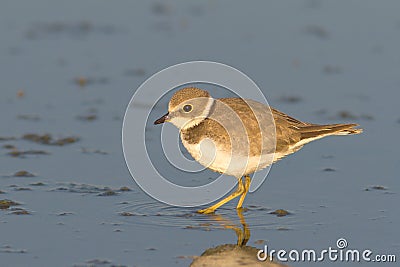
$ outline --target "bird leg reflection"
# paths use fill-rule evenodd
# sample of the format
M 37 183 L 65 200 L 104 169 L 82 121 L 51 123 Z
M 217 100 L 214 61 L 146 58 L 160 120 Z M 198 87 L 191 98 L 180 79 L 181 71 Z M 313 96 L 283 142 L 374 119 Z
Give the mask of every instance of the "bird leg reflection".
M 238 217 L 239 217 L 242 228 L 232 222 L 221 215 L 214 215 L 213 218 L 214 220 L 219 222 L 225 229 L 231 229 L 235 231 L 237 238 L 237 245 L 240 246 L 245 246 L 250 238 L 250 230 L 247 224 L 243 215 L 243 209 L 238 209 L 237 212 Z

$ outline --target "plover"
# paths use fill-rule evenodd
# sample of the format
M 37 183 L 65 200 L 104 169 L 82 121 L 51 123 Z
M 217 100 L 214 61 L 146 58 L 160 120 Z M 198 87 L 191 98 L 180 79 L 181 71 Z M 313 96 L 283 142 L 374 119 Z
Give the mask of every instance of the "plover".
M 359 124 L 331 124 L 321 125 L 304 122 L 291 117 L 284 113 L 253 100 L 238 98 L 213 98 L 207 91 L 193 87 L 187 87 L 178 91 L 171 97 L 168 107 L 168 113 L 157 120 L 153 124 L 168 122 L 173 124 L 179 129 L 182 143 L 194 159 L 204 166 L 214 171 L 236 177 L 238 181 L 238 189 L 230 195 L 208 208 L 197 211 L 201 213 L 213 213 L 216 209 L 235 198 L 241 196 L 236 207 L 240 209 L 249 190 L 251 179 L 249 175 L 268 166 L 282 158 L 297 151 L 307 143 L 331 135 L 342 135 L 359 134 L 363 130 L 355 128 Z

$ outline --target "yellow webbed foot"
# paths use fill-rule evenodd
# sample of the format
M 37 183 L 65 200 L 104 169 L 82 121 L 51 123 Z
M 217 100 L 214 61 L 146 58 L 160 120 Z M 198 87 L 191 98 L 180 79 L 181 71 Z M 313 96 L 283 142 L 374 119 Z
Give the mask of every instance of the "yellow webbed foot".
M 199 210 L 198 209 L 197 213 L 204 214 L 210 214 L 215 213 L 215 209 L 210 208 L 207 208 Z
M 245 188 L 242 182 L 241 178 L 238 178 L 238 189 L 230 195 L 212 206 L 198 211 L 196 212 L 203 214 L 209 214 L 214 213 L 216 209 L 220 207 L 226 203 L 239 196 L 243 194 L 243 193 L 247 193 Z M 241 196 L 242 200 L 240 201 L 240 205 L 238 205 L 238 208 L 240 208 L 245 196 L 245 194 L 242 198 Z M 248 177 L 248 185 L 250 181 L 250 177 Z M 246 180 L 247 182 L 247 177 Z

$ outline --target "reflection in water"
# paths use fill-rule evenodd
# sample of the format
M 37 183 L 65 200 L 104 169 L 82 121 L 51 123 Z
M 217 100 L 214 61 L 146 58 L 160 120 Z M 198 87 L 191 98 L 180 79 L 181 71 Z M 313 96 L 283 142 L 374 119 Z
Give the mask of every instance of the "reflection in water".
M 210 248 L 203 252 L 201 256 L 195 258 L 190 266 L 194 267 L 201 266 L 227 266 L 231 267 L 240 266 L 269 266 L 273 267 L 286 266 L 279 263 L 268 261 L 270 260 L 262 261 L 258 261 L 257 254 L 260 249 L 246 245 L 250 237 L 250 230 L 244 218 L 242 209 L 238 209 L 237 213 L 240 220 L 241 226 L 235 224 L 226 218 L 220 215 L 210 215 L 213 220 L 217 222 L 226 229 L 230 229 L 234 230 L 237 236 L 237 244 L 225 244 Z
M 169 227 L 173 227 L 185 229 L 198 229 L 207 231 L 213 229 L 225 229 L 216 218 L 218 215 L 213 214 L 208 216 L 196 213 L 196 208 L 188 208 L 184 209 L 166 205 L 162 203 L 148 198 L 143 194 L 139 192 L 130 192 L 135 195 L 135 202 L 124 201 L 119 204 L 120 206 L 119 214 L 124 216 L 123 221 L 129 224 L 142 225 L 148 227 L 150 226 L 159 228 L 160 226 Z M 274 211 L 266 206 L 248 205 L 243 212 L 245 215 L 247 222 L 250 222 L 251 228 L 253 230 L 291 229 L 295 224 L 299 226 L 299 222 L 295 216 L 287 216 L 284 222 L 270 212 Z M 233 220 L 237 219 L 236 209 L 229 207 L 222 207 L 218 213 L 224 217 Z

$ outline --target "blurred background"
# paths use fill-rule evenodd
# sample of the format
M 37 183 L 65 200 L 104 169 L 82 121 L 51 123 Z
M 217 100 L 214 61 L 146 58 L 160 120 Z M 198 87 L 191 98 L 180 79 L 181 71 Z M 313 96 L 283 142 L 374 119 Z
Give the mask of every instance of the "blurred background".
M 0 266 L 186 266 L 209 248 L 224 244 L 236 244 L 237 239 L 231 226 L 242 227 L 244 219 L 251 233 L 247 245 L 261 249 L 266 243 L 272 249 L 311 248 L 321 250 L 335 245 L 338 238 L 346 238 L 351 248 L 370 249 L 375 253 L 397 254 L 400 246 L 397 226 L 400 222 L 398 210 L 400 183 L 398 179 L 400 118 L 398 102 L 400 94 L 400 1 L 326 1 L 314 0 L 292 1 L 203 1 L 7 1 L 1 3 L 0 22 Z M 195 210 L 169 207 L 147 196 L 132 180 L 123 159 L 121 141 L 122 118 L 130 99 L 140 84 L 153 74 L 171 65 L 194 60 L 208 60 L 228 64 L 244 72 L 258 84 L 272 106 L 301 120 L 319 123 L 357 122 L 365 131 L 357 136 L 328 138 L 311 144 L 273 166 L 268 178 L 261 188 L 247 197 L 243 217 L 236 215 L 233 202 L 219 211 L 218 216 L 196 215 Z M 292 266 L 309 266 L 309 263 L 288 263 Z M 337 266 L 341 263 L 324 262 L 324 266 Z

